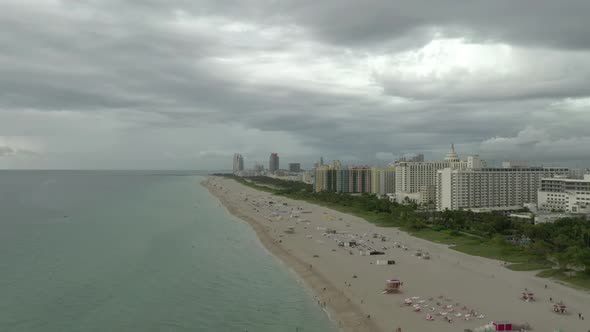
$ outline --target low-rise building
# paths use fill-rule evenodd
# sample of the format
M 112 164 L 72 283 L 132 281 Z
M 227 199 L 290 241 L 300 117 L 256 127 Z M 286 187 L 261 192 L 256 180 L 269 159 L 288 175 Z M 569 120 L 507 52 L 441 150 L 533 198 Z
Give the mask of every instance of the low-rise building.
M 412 203 L 419 204 L 417 205 L 423 204 L 423 197 L 420 192 L 411 193 L 403 192 L 395 192 L 397 193 L 387 194 L 387 196 L 391 202 L 396 202 L 402 204 L 407 204 Z
M 315 180 L 315 171 L 308 171 L 310 170 L 303 172 L 302 181 L 305 183 L 310 184 L 314 184 Z
M 539 211 L 550 212 L 563 212 L 575 214 L 590 214 L 590 174 L 585 174 L 583 179 L 575 179 L 563 177 L 547 178 L 541 179 L 541 184 L 538 193 L 538 199 L 537 203 Z

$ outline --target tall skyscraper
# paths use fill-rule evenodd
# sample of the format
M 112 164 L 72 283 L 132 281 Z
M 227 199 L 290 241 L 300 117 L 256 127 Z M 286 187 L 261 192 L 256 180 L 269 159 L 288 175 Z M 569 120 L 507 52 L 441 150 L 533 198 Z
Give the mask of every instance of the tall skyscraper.
M 269 172 L 272 173 L 273 173 L 279 169 L 279 158 L 278 153 L 271 153 L 269 160 Z
M 243 157 L 241 154 L 237 153 L 235 153 L 233 157 L 233 173 L 236 174 L 244 170 L 244 162 Z

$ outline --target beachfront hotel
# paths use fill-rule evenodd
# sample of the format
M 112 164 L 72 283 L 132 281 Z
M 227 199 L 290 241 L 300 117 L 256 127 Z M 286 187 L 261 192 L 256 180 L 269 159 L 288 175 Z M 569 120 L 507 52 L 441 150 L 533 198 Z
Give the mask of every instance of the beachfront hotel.
M 563 177 L 547 178 L 541 179 L 540 188 L 538 192 L 538 199 L 537 203 L 539 211 L 548 212 L 565 212 L 575 214 L 586 214 L 590 213 L 590 174 L 585 174 L 583 179 L 575 179 Z
M 503 164 L 502 168 L 483 168 L 479 163 L 473 163 L 464 169 L 454 169 L 448 168 L 437 171 L 436 198 L 436 207 L 438 211 L 463 209 L 482 210 L 511 210 L 523 207 L 525 203 L 537 202 L 537 192 L 540 187 L 541 179 L 559 176 L 566 176 L 570 173 L 568 168 L 552 167 L 531 167 L 521 164 L 515 165 L 508 162 Z
M 437 183 L 437 171 L 445 169 L 463 169 L 467 168 L 471 165 L 478 167 L 482 167 L 486 164 L 476 156 L 469 156 L 466 160 L 461 160 L 456 152 L 453 144 L 451 144 L 451 149 L 446 155 L 444 160 L 434 161 L 401 161 L 394 163 L 395 173 L 395 191 L 390 193 L 397 193 L 396 197 L 407 198 L 420 204 L 434 203 Z

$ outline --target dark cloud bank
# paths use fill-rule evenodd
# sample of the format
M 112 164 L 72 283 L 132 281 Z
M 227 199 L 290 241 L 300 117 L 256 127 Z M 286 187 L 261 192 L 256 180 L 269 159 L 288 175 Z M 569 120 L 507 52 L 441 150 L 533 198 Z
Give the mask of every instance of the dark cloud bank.
M 282 161 L 300 161 L 308 165 L 320 155 L 358 163 L 378 161 L 401 153 L 422 152 L 435 159 L 454 141 L 464 153 L 478 153 L 491 160 L 528 158 L 544 163 L 590 166 L 590 43 L 589 2 L 536 0 L 510 1 L 355 1 L 351 0 L 301 1 L 125 1 L 7 0 L 0 15 L 0 168 L 172 168 L 207 169 L 228 167 L 232 152 L 242 152 L 249 162 L 266 160 L 270 151 L 280 152 Z

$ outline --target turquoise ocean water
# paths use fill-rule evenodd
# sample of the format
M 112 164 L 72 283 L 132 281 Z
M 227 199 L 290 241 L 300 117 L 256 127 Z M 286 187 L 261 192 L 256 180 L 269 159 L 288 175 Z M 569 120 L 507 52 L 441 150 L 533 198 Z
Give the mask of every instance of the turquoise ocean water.
M 0 171 L 0 331 L 52 332 L 85 331 L 237 331 L 264 332 L 299 331 L 321 332 L 335 330 L 309 294 L 289 271 L 265 251 L 248 225 L 232 218 L 199 183 L 204 177 L 144 172 Z

